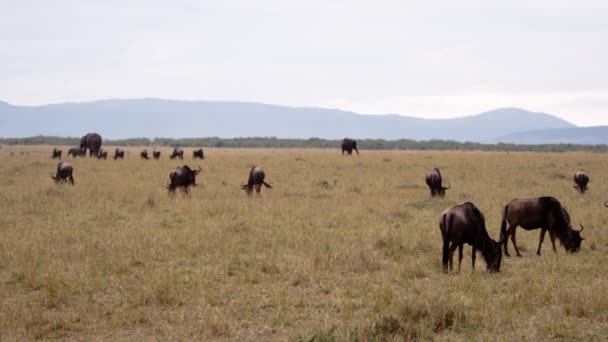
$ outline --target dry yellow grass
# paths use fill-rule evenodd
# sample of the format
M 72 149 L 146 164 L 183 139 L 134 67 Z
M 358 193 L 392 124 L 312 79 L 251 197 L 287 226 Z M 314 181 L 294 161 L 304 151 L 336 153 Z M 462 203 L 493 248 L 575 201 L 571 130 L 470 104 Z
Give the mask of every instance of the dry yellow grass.
M 338 150 L 236 150 L 206 149 L 207 160 L 193 162 L 188 148 L 184 162 L 169 160 L 166 147 L 161 161 L 141 161 L 134 148 L 124 161 L 81 159 L 73 160 L 76 186 L 56 186 L 49 177 L 56 167 L 48 146 L 20 147 L 4 146 L 0 151 L 0 340 L 52 339 L 119 340 L 362 340 L 605 340 L 608 336 L 608 232 L 607 184 L 608 155 L 585 153 L 554 154 L 516 153 L 365 151 L 358 157 L 341 157 Z M 518 231 L 518 241 L 524 258 L 505 258 L 500 274 L 486 274 L 483 262 L 471 273 L 470 248 L 466 246 L 462 272 L 446 275 L 441 272 L 441 241 L 437 218 L 444 208 L 471 200 L 484 212 L 491 237 L 497 238 L 503 206 L 511 199 L 543 195 L 555 196 L 568 208 L 574 222 L 586 225 L 581 253 L 568 255 L 560 245 L 554 254 L 547 239 L 541 258 L 534 254 L 540 231 Z M 184 163 L 204 168 L 189 199 L 181 194 L 170 199 L 165 188 L 171 168 Z M 263 189 L 261 198 L 248 198 L 239 186 L 252 164 L 262 164 L 273 189 Z M 444 200 L 431 200 L 423 175 L 437 165 L 452 186 Z M 581 196 L 572 187 L 572 174 L 582 166 L 591 175 L 590 192 Z

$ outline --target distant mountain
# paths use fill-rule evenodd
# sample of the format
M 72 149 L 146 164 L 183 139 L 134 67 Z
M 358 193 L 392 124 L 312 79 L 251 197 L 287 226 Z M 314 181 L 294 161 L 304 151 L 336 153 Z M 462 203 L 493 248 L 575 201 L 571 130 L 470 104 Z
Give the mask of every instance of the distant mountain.
M 106 100 L 90 102 L 53 104 L 40 106 L 16 106 L 0 101 L 0 137 L 22 137 L 40 135 L 67 136 L 80 136 L 87 132 L 96 131 L 105 137 L 113 139 L 139 137 L 207 137 L 214 136 L 226 138 L 236 137 L 273 136 L 280 138 L 306 138 L 315 137 L 331 139 L 339 139 L 344 137 L 424 140 L 437 139 L 480 142 L 524 131 L 576 127 L 570 123 L 549 114 L 531 112 L 515 108 L 504 108 L 466 117 L 450 119 L 426 119 L 397 115 L 365 115 L 334 109 L 277 106 L 257 103 L 205 101 L 180 101 L 153 99 L 135 99 L 131 100 Z
M 493 139 L 488 142 L 494 143 L 499 142 L 521 144 L 558 144 L 562 143 L 573 144 L 586 144 L 591 145 L 608 144 L 608 126 L 597 126 L 595 127 L 581 127 L 558 129 L 539 130 L 516 133 Z

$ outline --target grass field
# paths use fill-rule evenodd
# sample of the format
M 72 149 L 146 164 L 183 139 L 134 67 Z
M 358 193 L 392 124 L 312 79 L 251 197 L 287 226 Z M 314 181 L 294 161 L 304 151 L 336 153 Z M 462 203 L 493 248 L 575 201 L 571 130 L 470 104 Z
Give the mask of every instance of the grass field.
M 123 161 L 83 159 L 73 160 L 76 186 L 56 186 L 50 178 L 58 162 L 50 159 L 50 146 L 18 147 L 4 146 L 0 151 L 0 340 L 54 339 L 111 340 L 361 340 L 606 340 L 608 336 L 608 209 L 602 205 L 608 198 L 608 155 L 587 153 L 550 154 L 522 153 L 363 151 L 360 156 L 342 157 L 337 150 L 246 150 L 206 149 L 207 160 L 193 162 L 189 149 L 183 162 L 168 159 L 166 148 L 160 161 L 141 161 L 133 148 Z M 560 245 L 554 254 L 547 237 L 540 258 L 535 253 L 540 231 L 518 231 L 518 240 L 523 257 L 504 258 L 500 274 L 488 274 L 480 258 L 473 273 L 467 245 L 461 273 L 441 273 L 441 239 L 437 221 L 444 208 L 472 200 L 484 213 L 490 235 L 497 240 L 503 207 L 510 199 L 554 195 L 569 211 L 575 224 L 584 224 L 582 251 L 568 255 Z M 190 197 L 169 197 L 165 188 L 170 170 L 183 163 L 204 168 Z M 248 198 L 240 187 L 253 163 L 262 165 L 274 189 L 262 189 L 262 196 Z M 443 200 L 431 199 L 423 177 L 430 168 L 437 167 L 452 186 Z M 582 166 L 590 176 L 589 192 L 582 196 L 572 188 L 572 175 Z

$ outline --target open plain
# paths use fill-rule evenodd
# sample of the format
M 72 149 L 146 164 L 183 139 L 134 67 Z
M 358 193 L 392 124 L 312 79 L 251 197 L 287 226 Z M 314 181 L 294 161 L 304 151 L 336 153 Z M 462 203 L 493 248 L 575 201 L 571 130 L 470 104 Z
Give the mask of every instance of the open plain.
M 185 160 L 168 160 L 169 148 L 162 148 L 161 161 L 140 159 L 136 148 L 127 149 L 125 160 L 68 159 L 74 164 L 75 186 L 54 184 L 50 177 L 58 162 L 50 158 L 52 146 L 4 147 L 0 150 L 0 340 L 56 339 L 81 340 L 293 340 L 316 341 L 349 340 L 604 340 L 608 338 L 608 209 L 603 206 L 608 197 L 608 155 L 588 153 L 532 153 L 361 151 L 361 156 L 341 156 L 339 150 L 269 149 L 205 149 L 206 160 L 192 161 L 192 149 L 185 149 Z M 511 199 L 554 195 L 569 210 L 574 226 L 585 225 L 580 253 L 568 254 L 559 243 L 555 254 L 547 237 L 540 257 L 535 255 L 540 231 L 518 230 L 517 238 L 523 257 L 504 257 L 500 273 L 486 273 L 484 261 L 478 257 L 475 272 L 471 270 L 470 247 L 466 246 L 461 272 L 445 274 L 441 271 L 441 237 L 437 220 L 445 208 L 472 200 L 484 213 L 489 233 L 497 241 L 503 208 Z M 203 167 L 191 196 L 168 197 L 166 187 L 170 170 L 184 164 Z M 272 189 L 263 188 L 261 197 L 248 197 L 240 187 L 254 163 L 263 166 Z M 424 182 L 425 172 L 437 166 L 451 186 L 444 199 L 432 199 Z M 590 176 L 589 191 L 582 196 L 572 188 L 572 175 L 582 167 Z M 105 147 L 111 157 L 114 147 Z

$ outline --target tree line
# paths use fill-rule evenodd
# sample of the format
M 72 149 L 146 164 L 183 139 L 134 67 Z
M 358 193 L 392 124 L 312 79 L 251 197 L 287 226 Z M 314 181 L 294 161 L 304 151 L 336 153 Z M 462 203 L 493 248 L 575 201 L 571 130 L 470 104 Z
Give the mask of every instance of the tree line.
M 209 137 L 205 138 L 152 138 L 104 139 L 104 145 L 120 146 L 197 147 L 240 148 L 339 148 L 342 140 L 323 139 L 319 138 L 297 139 L 287 139 L 272 137 L 253 137 L 231 138 Z M 452 150 L 472 151 L 555 152 L 583 151 L 602 152 L 608 152 L 608 145 L 553 144 L 528 145 L 499 143 L 495 144 L 487 144 L 472 142 L 460 142 L 448 140 L 434 140 L 420 141 L 405 139 L 394 140 L 374 139 L 357 139 L 358 148 L 365 150 L 435 150 L 439 151 Z M 39 136 L 21 138 L 0 138 L 0 144 L 5 145 L 69 145 L 78 146 L 81 138 L 73 137 Z

